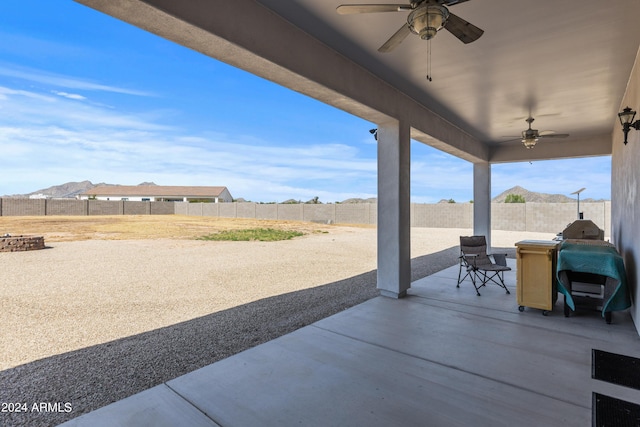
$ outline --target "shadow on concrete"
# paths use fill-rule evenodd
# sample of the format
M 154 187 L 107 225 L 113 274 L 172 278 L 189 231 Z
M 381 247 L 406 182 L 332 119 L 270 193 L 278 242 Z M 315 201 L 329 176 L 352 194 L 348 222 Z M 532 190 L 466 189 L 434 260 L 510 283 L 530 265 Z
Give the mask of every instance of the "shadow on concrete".
M 177 324 L 94 346 L 42 359 L 0 372 L 0 402 L 25 402 L 29 410 L 25 413 L 0 413 L 0 426 L 44 426 L 55 425 L 147 389 L 303 327 L 379 295 L 376 285 L 376 269 L 353 277 L 313 288 L 267 298 Z M 412 259 L 412 282 L 456 264 L 459 253 L 458 246 Z M 56 404 L 49 408 L 61 410 L 40 412 L 31 409 L 40 402 Z M 70 407 L 64 403 L 71 403 L 71 412 L 64 412 Z

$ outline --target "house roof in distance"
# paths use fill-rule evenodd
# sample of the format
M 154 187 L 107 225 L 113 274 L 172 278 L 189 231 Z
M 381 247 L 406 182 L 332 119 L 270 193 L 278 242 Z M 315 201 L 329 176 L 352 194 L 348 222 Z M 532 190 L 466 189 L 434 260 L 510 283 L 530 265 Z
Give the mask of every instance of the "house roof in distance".
M 221 195 L 227 188 L 223 186 L 170 186 L 148 185 L 123 186 L 117 185 L 110 185 L 108 186 L 97 186 L 80 194 L 85 195 L 108 196 L 177 196 L 186 197 L 190 196 L 203 197 L 216 197 Z

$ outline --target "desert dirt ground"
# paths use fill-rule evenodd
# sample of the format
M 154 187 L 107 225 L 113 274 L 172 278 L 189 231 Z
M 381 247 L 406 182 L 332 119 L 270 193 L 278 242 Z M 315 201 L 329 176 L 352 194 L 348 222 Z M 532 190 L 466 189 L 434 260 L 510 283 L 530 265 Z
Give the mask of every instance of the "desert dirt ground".
M 8 234 L 15 235 L 35 235 L 44 236 L 46 242 L 58 242 L 88 240 L 115 240 L 172 239 L 192 239 L 218 231 L 254 228 L 269 228 L 300 231 L 306 234 L 322 232 L 332 228 L 328 225 L 293 221 L 280 221 L 248 219 L 200 217 L 176 215 L 138 215 L 132 216 L 0 216 L 0 235 Z M 372 226 L 358 226 L 364 228 L 375 228 Z

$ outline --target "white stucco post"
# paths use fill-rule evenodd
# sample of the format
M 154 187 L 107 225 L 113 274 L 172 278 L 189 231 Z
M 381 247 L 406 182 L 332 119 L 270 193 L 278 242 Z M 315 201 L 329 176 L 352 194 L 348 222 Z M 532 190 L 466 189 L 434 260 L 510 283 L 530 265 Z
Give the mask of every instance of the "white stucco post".
M 474 163 L 473 170 L 473 190 L 474 194 L 473 213 L 473 227 L 474 235 L 486 235 L 487 247 L 491 249 L 491 166 L 489 162 L 483 163 Z
M 398 298 L 404 297 L 411 281 L 410 236 L 410 129 L 408 125 L 397 122 L 390 122 L 379 125 L 377 134 L 378 146 L 378 170 L 377 259 L 377 286 L 383 296 Z

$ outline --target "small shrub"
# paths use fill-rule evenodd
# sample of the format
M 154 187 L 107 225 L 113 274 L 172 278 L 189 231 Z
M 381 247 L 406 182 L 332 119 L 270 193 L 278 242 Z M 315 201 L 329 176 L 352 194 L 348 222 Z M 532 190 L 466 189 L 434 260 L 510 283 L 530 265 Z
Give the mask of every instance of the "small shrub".
M 284 230 L 257 228 L 259 229 L 226 230 L 221 232 L 199 237 L 198 240 L 217 241 L 272 241 L 289 240 L 295 237 L 301 236 L 305 233 L 291 230 Z
M 505 203 L 525 203 L 525 199 L 524 196 L 520 195 L 512 194 L 508 194 L 505 199 Z

